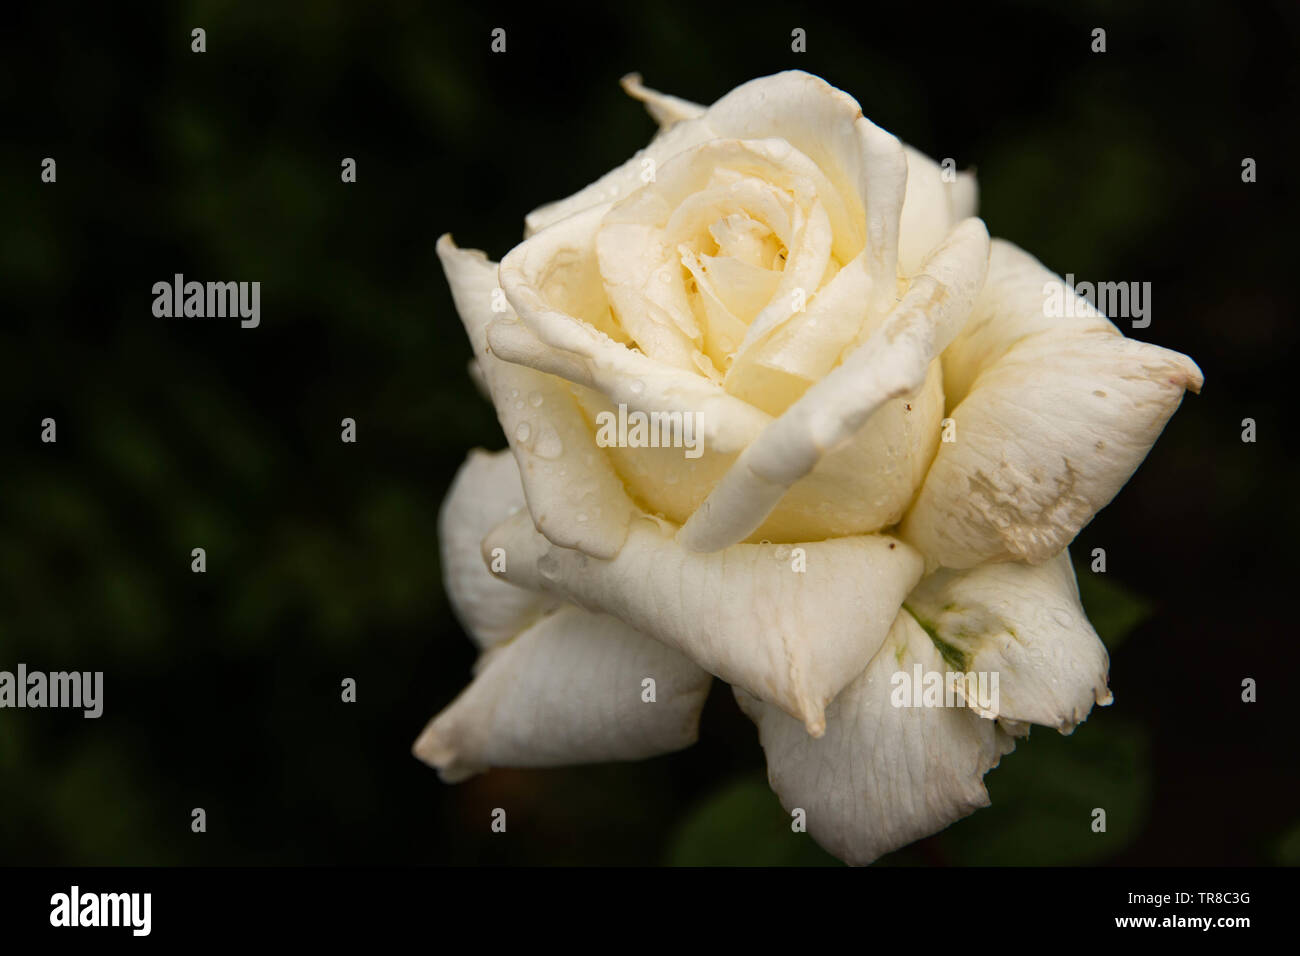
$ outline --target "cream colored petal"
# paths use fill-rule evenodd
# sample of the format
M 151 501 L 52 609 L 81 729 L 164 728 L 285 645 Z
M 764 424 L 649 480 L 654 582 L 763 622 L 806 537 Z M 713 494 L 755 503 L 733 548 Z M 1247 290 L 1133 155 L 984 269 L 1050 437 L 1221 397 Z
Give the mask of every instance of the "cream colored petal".
M 675 243 L 681 236 L 707 229 L 728 213 L 759 212 L 794 254 L 800 238 L 792 234 L 792 222 L 785 207 L 802 208 L 812 219 L 814 206 L 821 206 L 819 229 L 830 233 L 817 237 L 845 262 L 862 248 L 860 238 L 855 243 L 855 217 L 861 219 L 860 208 L 851 206 L 821 168 L 783 137 L 752 139 L 721 138 L 687 150 L 656 167 L 654 180 L 616 205 L 607 218 L 616 222 L 637 222 L 665 227 Z M 728 195 L 735 197 L 737 208 L 720 211 Z
M 895 673 L 911 674 L 918 663 L 924 673 L 945 672 L 946 665 L 924 632 L 907 613 L 900 613 L 883 645 L 868 667 L 839 695 L 827 711 L 827 732 L 819 739 L 810 738 L 795 720 L 737 689 L 737 701 L 756 724 L 767 760 L 770 783 L 788 812 L 804 809 L 809 833 L 832 854 L 853 865 L 864 865 L 891 851 L 938 831 L 989 803 L 982 776 L 1014 748 L 1014 741 L 992 721 L 980 717 L 966 707 L 896 707 L 891 699 Z
M 664 246 L 660 229 L 640 223 L 605 223 L 597 232 L 596 247 L 602 281 L 611 307 L 621 325 L 644 353 L 652 359 L 698 375 L 699 371 L 694 358 L 702 338 L 690 305 L 677 252 Z
M 537 590 L 519 588 L 491 572 L 484 560 L 481 547 L 484 536 L 511 515 L 525 509 L 525 499 L 514 457 L 507 449 L 493 454 L 480 449 L 472 451 L 458 472 L 440 509 L 439 538 L 443 580 L 456 617 L 482 650 L 513 638 L 558 602 Z
M 950 198 L 953 220 L 957 221 L 978 215 L 978 200 L 979 194 L 977 177 L 972 171 L 962 171 L 957 174 L 956 182 L 950 185 Z
M 693 146 L 715 139 L 716 135 L 707 124 L 707 117 L 680 121 L 659 132 L 648 146 L 621 165 L 570 197 L 540 207 L 525 217 L 525 238 L 529 237 L 566 218 L 597 205 L 605 205 L 622 199 L 641 187 L 648 170 L 654 170 L 672 157 Z
M 941 242 L 959 218 L 954 216 L 951 185 L 943 182 L 941 167 L 929 157 L 909 146 L 905 146 L 908 166 L 906 193 L 901 215 L 899 246 L 899 269 L 906 276 L 915 274 L 930 251 Z
M 412 749 L 418 757 L 438 770 L 451 783 L 492 767 L 543 767 L 646 758 L 688 747 L 696 741 L 699 718 L 712 678 L 677 651 L 641 635 L 615 619 L 567 605 L 543 618 L 514 640 L 486 655 L 469 687 L 427 725 Z
M 528 506 L 537 527 L 553 541 L 593 555 L 608 557 L 616 553 L 625 538 L 632 505 L 606 457 L 598 453 L 594 438 L 565 383 L 527 367 L 501 361 L 487 349 L 487 326 L 499 314 L 493 312 L 494 303 L 508 310 L 497 286 L 497 267 L 480 251 L 458 249 L 447 234 L 438 240 L 437 249 L 499 419 L 517 461 Z M 581 510 L 589 519 L 579 524 L 573 516 Z
M 467 372 L 470 379 L 473 383 L 477 392 L 485 399 L 490 402 L 491 396 L 480 365 L 476 358 L 471 358 L 467 364 Z
M 807 300 L 813 297 L 822 286 L 822 279 L 835 265 L 830 255 L 834 236 L 825 207 L 819 202 L 813 204 L 798 229 L 794 247 L 782 273 L 772 301 L 755 316 L 747 331 L 737 358 L 743 356 L 747 350 L 764 341 L 805 308 Z
M 642 77 L 636 73 L 629 73 L 620 80 L 622 88 L 632 97 L 642 102 L 650 114 L 661 127 L 667 127 L 682 120 L 695 119 L 705 113 L 706 107 L 647 88 L 642 83 Z
M 793 484 L 749 540 L 766 538 L 781 541 L 869 533 L 893 526 L 902 518 L 921 484 L 939 445 L 944 396 L 938 360 L 931 362 L 922 386 L 912 394 L 884 402 L 850 438 L 822 457 L 810 473 Z
M 1111 500 L 1143 460 L 1187 389 L 1200 390 L 1202 373 L 1187 356 L 1124 337 L 1096 313 L 1071 320 L 1043 317 L 1041 272 L 1003 249 L 1000 261 L 1018 266 L 1014 281 L 995 276 L 997 299 L 987 300 L 945 357 L 945 374 L 951 368 L 959 384 L 978 370 L 971 385 L 951 414 L 954 440 L 942 444 L 919 495 L 902 526 L 902 534 L 926 554 L 931 564 L 963 569 L 990 561 L 1043 562 L 1063 549 L 1091 517 Z
M 679 536 L 684 547 L 696 551 L 713 551 L 746 539 L 759 527 L 794 483 L 811 472 L 825 455 L 850 438 L 888 401 L 913 394 L 925 383 L 929 366 L 964 322 L 984 280 L 988 251 L 987 234 L 981 221 L 974 219 L 959 224 L 933 253 L 890 316 L 832 372 L 813 386 L 753 442 L 685 525 Z
M 990 244 L 989 265 L 987 280 L 975 303 L 968 321 L 943 354 L 945 389 L 950 409 L 956 407 L 966 395 L 977 376 L 1003 356 L 1015 343 L 1036 333 L 1052 331 L 1071 332 L 1097 330 L 1119 334 L 1114 325 L 1083 299 L 1074 297 L 1067 315 L 1047 315 L 1047 289 L 1052 286 L 1063 287 L 1063 281 L 1032 256 L 1005 240 L 993 239 Z
M 898 523 L 922 482 L 937 449 L 943 412 L 943 395 L 938 361 L 933 361 L 922 389 L 910 396 L 886 402 L 852 438 L 822 458 L 812 472 L 795 483 L 747 541 L 794 542 L 871 533 Z M 659 513 L 678 525 L 687 521 L 734 463 L 737 456 L 712 451 L 692 457 L 681 448 L 614 447 L 604 448 L 634 500 L 648 513 Z M 589 422 L 606 412 L 617 421 L 617 411 L 599 393 L 574 387 Z
M 904 604 L 933 640 L 941 641 L 944 658 L 956 671 L 999 675 L 996 713 L 982 715 L 1023 723 L 1036 723 L 1069 733 L 1088 716 L 1095 702 L 1106 706 L 1113 700 L 1107 688 L 1108 654 L 1082 609 L 1070 557 L 1066 551 L 1038 566 L 1015 563 L 998 563 L 963 571 L 941 570 L 925 577 Z
M 885 312 L 895 293 L 900 218 L 906 189 L 907 159 L 898 140 L 864 118 L 858 104 L 849 95 L 802 71 L 790 71 L 744 83 L 710 107 L 704 118 L 718 136 L 746 139 L 782 138 L 812 160 L 843 198 L 850 215 L 848 251 L 837 256 L 845 263 L 866 245 L 869 256 L 869 266 L 879 310 Z
M 805 393 L 810 386 L 830 372 L 848 345 L 854 341 L 868 320 L 871 282 L 865 253 L 861 253 L 846 265 L 823 287 L 812 295 L 804 310 L 793 315 L 766 338 L 738 355 L 726 378 L 726 386 L 731 393 L 763 408 L 771 414 L 780 414 Z
M 627 404 L 629 410 L 690 412 L 700 415 L 707 448 L 723 454 L 734 453 L 747 446 L 770 419 L 764 412 L 731 395 L 699 373 L 660 363 L 602 333 L 582 316 L 569 313 L 548 299 L 546 292 L 570 273 L 587 283 L 595 261 L 595 233 L 608 207 L 602 206 L 586 210 L 527 240 L 504 257 L 499 275 L 509 302 L 539 342 L 539 348 L 523 348 L 524 336 L 516 329 L 508 334 L 513 338 L 500 344 L 517 348 L 497 353 L 510 360 L 524 362 L 598 391 L 615 403 Z
M 1181 354 L 1104 332 L 1049 332 L 1020 343 L 980 376 L 969 394 L 952 413 L 955 441 L 942 443 L 923 487 L 902 525 L 902 533 L 936 564 L 964 569 L 989 561 L 1042 562 L 1065 547 L 1094 515 L 1111 500 L 1143 460 L 1187 389 L 1200 387 L 1200 370 Z
M 507 580 L 532 589 L 543 589 L 591 609 L 611 614 L 645 634 L 682 651 L 699 666 L 796 716 L 814 736 L 824 730 L 824 709 L 851 677 L 860 672 L 879 647 L 903 598 L 920 578 L 921 558 L 887 536 L 863 536 L 803 544 L 801 553 L 771 545 L 739 545 L 711 555 L 687 553 L 676 544 L 669 529 L 650 519 L 635 521 L 623 550 L 611 561 L 599 561 L 552 545 L 533 531 L 524 515 L 516 515 L 487 536 L 484 548 L 502 547 L 509 556 Z

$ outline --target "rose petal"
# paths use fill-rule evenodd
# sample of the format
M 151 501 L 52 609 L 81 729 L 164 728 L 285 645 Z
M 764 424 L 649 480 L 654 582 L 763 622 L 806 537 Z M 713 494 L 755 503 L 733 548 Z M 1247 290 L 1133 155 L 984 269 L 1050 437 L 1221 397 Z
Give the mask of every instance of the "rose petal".
M 1042 288 L 1052 274 L 1041 268 L 1018 270 L 1013 284 L 995 275 L 988 298 L 982 297 L 965 336 L 953 344 L 944 367 L 954 366 L 959 382 L 979 368 L 968 391 L 951 413 L 955 441 L 943 442 L 916 501 L 902 525 L 902 533 L 935 563 L 954 568 L 967 568 L 990 561 L 1044 561 L 1061 551 L 1094 514 L 1109 502 L 1141 462 L 1188 389 L 1199 390 L 1203 376 L 1187 356 L 1126 338 L 1095 315 L 1066 322 L 1042 317 Z M 1032 287 L 1039 292 L 1037 311 L 1029 311 Z M 1018 261 L 1004 253 L 995 265 Z
M 493 318 L 493 293 L 498 291 L 496 266 L 480 251 L 458 249 L 447 234 L 438 240 L 437 248 L 458 310 L 479 361 L 495 409 L 519 467 L 526 498 L 536 526 L 553 541 L 593 555 L 609 557 L 615 554 L 625 539 L 631 508 L 621 483 L 605 456 L 598 453 L 594 438 L 567 388 L 558 380 L 527 367 L 498 360 L 487 348 L 487 327 Z M 583 510 L 588 520 L 578 523 L 573 516 Z
M 589 608 L 612 614 L 639 631 L 687 654 L 699 666 L 798 717 L 813 735 L 823 732 L 825 706 L 871 658 L 887 632 L 901 602 L 920 577 L 920 556 L 887 536 L 863 536 L 802 544 L 803 555 L 771 545 L 740 545 L 709 555 L 687 553 L 674 542 L 671 532 L 648 518 L 634 522 L 625 546 L 612 561 L 600 561 L 551 545 L 531 528 L 525 515 L 516 515 L 488 535 L 483 548 L 502 547 L 508 556 L 507 580 L 527 588 L 545 590 Z
M 974 215 L 973 175 L 963 174 L 967 179 L 945 184 L 941 167 L 926 155 L 911 147 L 905 146 L 908 168 L 906 192 L 901 215 L 899 246 L 899 268 L 904 276 L 915 274 L 930 251 L 941 242 L 955 223 Z
M 1082 609 L 1069 554 L 1065 551 L 1039 566 L 1003 562 L 963 571 L 941 570 L 927 576 L 908 597 L 905 606 L 934 641 L 941 641 L 944 658 L 956 672 L 999 675 L 996 713 L 981 715 L 1051 726 L 1066 734 L 1087 717 L 1094 703 L 1109 704 L 1112 698 L 1107 688 L 1108 654 Z
M 698 374 L 695 357 L 702 342 L 702 335 L 693 315 L 676 250 L 665 247 L 660 229 L 638 223 L 615 222 L 603 224 L 596 235 L 596 248 L 602 281 L 611 307 L 621 325 L 646 355 L 655 360 Z
M 659 132 L 649 145 L 624 163 L 573 195 L 538 208 L 525 217 L 525 238 L 530 237 L 564 219 L 595 206 L 608 204 L 623 198 L 642 186 L 646 170 L 662 166 L 666 161 L 684 150 L 716 138 L 704 117 L 680 121 Z
M 1084 299 L 1075 297 L 1069 315 L 1048 316 L 1045 309 L 1045 285 L 1050 282 L 1065 284 L 1032 256 L 1005 240 L 993 239 L 990 244 L 989 267 L 986 282 L 977 299 L 967 322 L 942 356 L 945 386 L 949 409 L 955 408 L 964 398 L 980 373 L 994 364 L 1016 343 L 1036 333 L 1050 331 L 1107 331 L 1118 334 L 1118 329 Z
M 620 82 L 625 92 L 645 105 L 649 113 L 661 127 L 667 127 L 682 120 L 697 118 L 705 112 L 706 107 L 645 87 L 642 83 L 642 77 L 636 73 L 629 73 L 622 78 Z
M 725 380 L 726 387 L 732 393 L 774 415 L 782 413 L 814 383 L 830 372 L 848 345 L 854 341 L 868 320 L 871 282 L 865 253 L 860 253 L 813 295 L 804 310 L 793 314 L 762 341 L 756 343 L 737 356 Z
M 978 201 L 979 191 L 977 178 L 973 172 L 967 171 L 962 171 L 957 174 L 956 182 L 950 185 L 950 198 L 953 220 L 958 221 L 978 215 Z
M 680 653 L 640 634 L 608 615 L 592 614 L 569 604 L 541 619 L 516 639 L 486 655 L 469 687 L 425 728 L 413 748 L 415 755 L 438 769 L 446 781 L 455 782 L 492 767 L 543 767 L 646 758 L 682 749 L 695 743 L 699 718 L 712 678 Z M 654 701 L 644 700 L 644 680 L 654 680 Z
M 937 831 L 990 802 L 982 778 L 1015 744 L 992 720 L 983 719 L 966 707 L 894 707 L 891 682 L 896 672 L 911 673 L 918 663 L 924 673 L 944 673 L 947 667 L 926 634 L 907 613 L 900 613 L 881 648 L 865 670 L 840 694 L 827 710 L 827 733 L 819 739 L 810 738 L 794 720 L 737 689 L 737 701 L 757 725 L 768 766 L 769 781 L 787 811 L 804 810 L 809 833 L 831 853 L 853 865 L 866 865 L 884 854 Z
M 485 535 L 512 514 L 525 508 L 524 494 L 515 460 L 508 450 L 492 453 L 476 448 L 457 472 L 439 513 L 439 537 L 443 581 L 457 618 L 482 650 L 513 638 L 558 602 L 548 596 L 512 585 L 490 571 L 482 556 L 481 544 Z
M 602 333 L 582 317 L 565 311 L 547 298 L 545 291 L 569 278 L 589 291 L 595 260 L 595 235 L 608 207 L 591 208 L 544 231 L 514 248 L 502 261 L 500 279 L 510 303 L 544 349 L 508 349 L 523 343 L 518 331 L 498 354 L 510 361 L 524 362 L 600 392 L 614 404 L 623 403 L 631 410 L 698 413 L 708 449 L 724 454 L 734 453 L 747 446 L 770 419 L 764 412 L 729 394 L 701 374 L 657 362 Z M 576 298 L 580 293 L 570 286 L 569 294 Z
M 965 320 L 984 280 L 988 251 L 987 234 L 981 221 L 972 218 L 955 227 L 944 244 L 936 249 L 890 316 L 830 374 L 812 387 L 748 447 L 679 534 L 684 547 L 697 551 L 714 551 L 750 537 L 794 483 L 812 471 L 820 460 L 859 430 L 888 401 L 915 393 L 925 382 L 930 363 L 949 342 Z
M 892 302 L 896 283 L 899 226 L 907 175 L 907 161 L 900 141 L 865 119 L 856 100 L 817 77 L 801 71 L 789 71 L 743 84 L 711 106 L 703 118 L 719 136 L 751 140 L 769 138 L 784 139 L 812 161 L 844 199 L 848 225 L 834 228 L 838 239 L 849 244 L 835 255 L 846 263 L 866 245 L 869 252 L 869 268 L 881 312 Z

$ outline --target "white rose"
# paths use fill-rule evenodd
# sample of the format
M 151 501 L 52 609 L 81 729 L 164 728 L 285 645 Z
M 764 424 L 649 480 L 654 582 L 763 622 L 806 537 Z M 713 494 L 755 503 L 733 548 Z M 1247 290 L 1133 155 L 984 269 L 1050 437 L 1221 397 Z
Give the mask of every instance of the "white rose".
M 759 730 L 773 786 L 787 810 L 805 809 L 810 833 L 849 863 L 866 863 L 989 803 L 982 778 L 1035 722 L 1067 732 L 1108 697 L 1106 652 L 1082 612 L 1066 545 L 1129 478 L 1201 371 L 1186 356 L 1129 339 L 1080 299 L 1068 318 L 1045 317 L 1044 286 L 1057 278 L 1022 250 L 989 237 L 975 213 L 976 184 L 968 174 L 946 184 L 938 165 L 865 119 L 855 100 L 813 76 L 793 71 L 747 83 L 707 109 L 624 82 L 663 126 L 649 147 L 578 194 L 529 214 L 525 240 L 497 264 L 442 237 L 437 248 L 510 451 L 470 454 L 443 507 L 442 550 L 446 583 L 459 617 L 484 651 L 473 682 L 420 736 L 414 751 L 452 782 L 492 766 L 530 767 L 645 757 L 691 745 L 712 676 L 727 681 Z M 890 681 L 918 664 L 927 672 L 996 672 L 1001 690 L 995 707 L 893 707 Z M 698 458 L 677 447 L 601 447 L 597 422 L 623 405 L 625 412 L 690 414 L 702 431 Z

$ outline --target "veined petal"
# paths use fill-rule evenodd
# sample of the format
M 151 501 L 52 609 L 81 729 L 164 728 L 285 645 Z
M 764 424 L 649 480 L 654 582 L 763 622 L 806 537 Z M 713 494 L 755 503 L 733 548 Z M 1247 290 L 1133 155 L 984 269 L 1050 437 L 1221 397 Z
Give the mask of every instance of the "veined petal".
M 824 708 L 877 651 L 904 597 L 920 578 L 920 556 L 888 536 L 872 535 L 801 544 L 802 554 L 772 545 L 737 545 L 717 554 L 691 554 L 678 547 L 669 531 L 652 519 L 635 520 L 624 547 L 612 561 L 600 561 L 550 544 L 530 527 L 526 516 L 516 515 L 488 535 L 483 549 L 503 548 L 508 556 L 507 580 L 528 588 L 545 590 L 585 607 L 612 614 L 641 632 L 685 653 L 699 666 L 796 716 L 814 736 L 824 731 Z
M 918 496 L 902 526 L 903 536 L 923 551 L 932 564 L 965 569 L 990 561 L 1043 562 L 1063 549 L 1091 517 L 1109 502 L 1139 465 L 1180 402 L 1185 389 L 1200 390 L 1201 370 L 1184 355 L 1124 337 L 1094 312 L 1069 321 L 1042 317 L 1043 270 L 1022 269 L 1013 283 L 995 280 L 995 297 L 985 301 L 962 339 L 955 341 L 944 363 L 961 378 L 980 368 L 966 394 L 950 414 L 955 424 L 954 441 L 943 442 Z M 1037 295 L 1037 310 L 1027 313 L 1032 289 Z
M 934 641 L 942 641 L 941 652 L 951 668 L 962 673 L 998 674 L 997 712 L 983 715 L 1053 727 L 1067 734 L 1088 716 L 1095 702 L 1106 706 L 1113 700 L 1107 688 L 1108 654 L 1083 611 L 1068 551 L 1038 566 L 1015 563 L 989 564 L 966 571 L 940 570 L 925 577 L 904 604 Z
M 888 401 L 915 393 L 925 382 L 930 363 L 957 333 L 983 283 L 987 266 L 988 238 L 982 222 L 974 219 L 961 222 L 934 252 L 890 316 L 836 368 L 771 423 L 742 454 L 679 534 L 684 547 L 696 551 L 713 551 L 746 539 L 758 528 L 795 482 L 812 471 L 823 457 L 851 437 Z
M 675 650 L 641 635 L 613 618 L 566 605 L 538 621 L 513 641 L 488 653 L 469 687 L 427 725 L 412 749 L 416 756 L 438 769 L 445 780 L 455 782 L 492 767 L 543 767 L 646 758 L 684 748 L 696 742 L 699 716 L 713 678 Z M 653 680 L 653 700 L 647 700 L 647 679 Z
M 480 251 L 458 249 L 447 234 L 438 240 L 437 248 L 459 313 L 471 341 L 500 422 L 517 461 L 528 506 L 537 528 L 557 543 L 597 556 L 612 557 L 624 541 L 632 508 L 621 483 L 605 456 L 598 453 L 594 438 L 566 386 L 557 379 L 524 366 L 501 361 L 488 350 L 487 327 L 496 315 L 492 310 L 497 284 L 497 267 Z M 573 516 L 581 510 L 589 519 L 579 524 Z
M 898 615 L 886 640 L 867 668 L 840 694 L 827 710 L 827 732 L 819 739 L 810 738 L 795 720 L 737 688 L 737 701 L 756 724 L 767 760 L 769 781 L 787 811 L 805 810 L 809 833 L 830 852 L 852 865 L 866 865 L 884 854 L 937 831 L 989 803 L 982 776 L 1014 748 L 1014 740 L 992 720 L 982 718 L 966 707 L 898 707 L 891 698 L 896 673 L 911 674 L 918 664 L 924 673 L 944 673 L 946 666 L 933 644 L 907 612 Z
M 482 650 L 513 638 L 558 602 L 553 598 L 538 591 L 519 588 L 491 572 L 482 557 L 481 544 L 485 535 L 509 516 L 527 507 L 514 456 L 507 450 L 491 453 L 475 448 L 459 470 L 441 507 L 439 518 L 439 543 L 444 584 L 457 618 Z

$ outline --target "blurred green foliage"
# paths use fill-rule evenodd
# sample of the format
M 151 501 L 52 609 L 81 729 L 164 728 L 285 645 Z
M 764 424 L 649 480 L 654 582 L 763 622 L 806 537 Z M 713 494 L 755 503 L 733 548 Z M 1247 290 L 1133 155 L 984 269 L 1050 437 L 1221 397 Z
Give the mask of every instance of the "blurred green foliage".
M 763 774 L 754 774 L 734 781 L 699 803 L 682 822 L 669 845 L 667 863 L 677 866 L 819 866 L 838 865 L 838 861 L 817 846 L 810 836 L 792 831 L 790 816 L 784 812 Z
M 1152 616 L 1154 609 L 1150 602 L 1107 573 L 1092 573 L 1086 564 L 1076 566 L 1076 574 L 1081 600 L 1090 622 L 1109 650 L 1113 652 L 1129 633 Z

